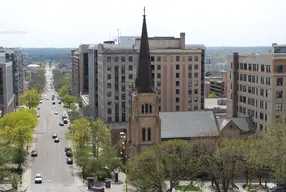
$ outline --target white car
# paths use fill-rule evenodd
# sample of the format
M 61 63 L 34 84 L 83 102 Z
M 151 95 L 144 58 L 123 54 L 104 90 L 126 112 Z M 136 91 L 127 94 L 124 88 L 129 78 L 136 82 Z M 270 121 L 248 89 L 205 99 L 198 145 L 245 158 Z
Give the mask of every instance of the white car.
M 58 112 L 55 112 L 55 115 L 58 115 Z
M 40 117 L 40 115 L 41 114 L 37 113 L 37 117 Z
M 64 122 L 62 120 L 59 124 L 60 126 L 64 126 Z
M 42 178 L 41 174 L 36 174 L 35 179 L 35 183 L 42 183 Z
M 57 136 L 58 135 L 54 134 L 52 136 L 53 139 L 57 138 Z
M 41 103 L 44 101 L 40 100 L 40 104 Z

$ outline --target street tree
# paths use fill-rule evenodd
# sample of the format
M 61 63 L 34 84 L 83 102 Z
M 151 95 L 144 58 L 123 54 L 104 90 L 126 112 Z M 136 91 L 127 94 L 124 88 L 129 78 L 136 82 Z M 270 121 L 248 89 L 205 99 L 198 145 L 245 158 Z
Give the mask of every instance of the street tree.
M 12 147 L 15 152 L 14 159 L 14 163 L 18 164 L 18 169 L 22 168 L 21 167 L 25 162 L 27 156 L 27 152 L 25 149 L 32 141 L 33 140 L 33 136 L 34 128 L 37 126 L 38 122 L 37 118 L 31 111 L 23 109 L 21 109 L 16 112 L 9 113 L 5 115 L 4 116 L 4 117 L 0 119 L 0 125 L 2 125 L 1 129 L 0 130 L 0 137 L 2 141 L 4 141 Z
M 67 139 L 71 140 L 72 143 L 75 149 L 84 149 L 85 147 L 88 143 L 90 139 L 89 134 L 89 123 L 88 119 L 84 118 L 82 118 L 75 120 L 72 124 L 70 129 L 67 133 Z
M 62 101 L 67 105 L 64 105 L 68 107 L 68 109 L 70 109 L 72 104 L 75 103 L 77 103 L 78 99 L 75 97 L 68 94 L 66 94 L 62 99 Z
M 166 191 L 171 192 L 175 187 L 179 185 L 179 181 L 184 179 L 189 181 L 194 180 L 198 174 L 199 168 L 199 157 L 196 150 L 195 146 L 185 141 L 179 140 L 172 140 L 170 141 L 164 142 L 137 155 L 128 161 L 127 168 L 127 173 L 128 179 L 132 186 L 142 191 L 147 190 L 151 190 L 161 192 Z M 165 181 L 169 181 L 170 187 L 166 185 Z
M 96 157 L 100 156 L 99 155 L 100 149 L 104 147 L 105 145 L 109 145 L 110 143 L 110 130 L 100 118 L 95 119 L 97 120 L 91 122 L 90 127 L 90 134 L 91 140 L 93 147 L 93 155 Z
M 32 89 L 30 90 L 29 90 L 23 93 L 20 97 L 20 104 L 23 105 L 27 106 L 30 109 L 36 107 L 40 104 L 40 96 L 37 90 L 36 89 Z
M 59 89 L 58 94 L 60 97 L 63 97 L 69 93 L 69 89 L 70 89 L 69 85 L 64 85 Z
M 230 139 L 222 137 L 217 137 L 219 138 L 200 140 L 195 144 L 199 153 L 200 159 L 200 171 L 206 174 L 212 178 L 212 184 L 216 191 L 221 192 L 227 192 L 230 186 L 235 184 L 232 183 L 236 173 L 240 166 L 240 157 L 243 146 L 241 140 L 242 139 Z

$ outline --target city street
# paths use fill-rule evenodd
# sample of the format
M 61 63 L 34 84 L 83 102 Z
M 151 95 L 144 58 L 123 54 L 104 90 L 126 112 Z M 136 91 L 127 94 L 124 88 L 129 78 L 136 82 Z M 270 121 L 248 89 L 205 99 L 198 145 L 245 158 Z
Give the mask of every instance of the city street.
M 38 152 L 38 156 L 31 159 L 31 164 L 30 181 L 27 181 L 28 191 L 33 192 L 46 192 L 50 191 L 57 192 L 68 192 L 85 191 L 82 183 L 80 179 L 75 174 L 75 165 L 67 165 L 66 160 L 66 156 L 64 150 L 68 143 L 65 138 L 65 134 L 68 129 L 69 124 L 65 124 L 64 126 L 59 126 L 59 122 L 61 121 L 61 114 L 67 110 L 63 108 L 63 104 L 58 104 L 59 101 L 55 92 L 49 85 L 53 82 L 49 82 L 52 76 L 52 72 L 48 66 L 47 68 L 46 76 L 47 84 L 47 91 L 39 107 L 40 109 L 38 110 L 40 115 L 39 119 L 39 123 L 35 130 L 35 136 L 34 147 Z M 35 175 L 39 173 L 43 176 L 43 180 L 42 184 L 35 184 L 34 181 Z M 54 139 L 52 137 L 53 134 L 57 134 L 58 138 L 60 139 L 60 143 L 54 143 Z M 55 95 L 55 99 L 52 101 L 52 95 Z M 55 105 L 51 104 L 55 101 Z M 58 115 L 54 114 L 58 111 Z

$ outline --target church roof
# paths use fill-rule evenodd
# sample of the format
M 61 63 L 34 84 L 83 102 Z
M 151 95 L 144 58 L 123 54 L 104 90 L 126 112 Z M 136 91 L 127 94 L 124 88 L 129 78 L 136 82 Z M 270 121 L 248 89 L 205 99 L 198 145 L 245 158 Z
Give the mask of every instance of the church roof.
M 140 47 L 139 58 L 137 74 L 137 77 L 135 82 L 136 88 L 137 93 L 154 93 L 154 84 L 152 74 L 149 45 L 148 38 L 146 20 L 145 9 L 144 7 L 143 23 L 142 30 Z

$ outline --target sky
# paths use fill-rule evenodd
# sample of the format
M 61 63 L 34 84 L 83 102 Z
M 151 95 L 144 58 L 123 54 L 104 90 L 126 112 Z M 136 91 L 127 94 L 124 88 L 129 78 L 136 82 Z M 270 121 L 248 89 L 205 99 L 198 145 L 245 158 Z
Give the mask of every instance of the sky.
M 286 44 L 286 13 L 285 9 L 286 5 L 286 0 L 175 0 L 145 0 L 143 1 L 133 0 L 19 0 L 0 0 L 1 13 L 0 26 L 0 46 L 9 47 L 77 47 L 81 44 L 92 44 L 101 43 L 106 40 L 113 40 L 117 37 L 118 31 L 123 36 L 137 36 L 141 34 L 143 8 L 146 7 L 147 28 L 149 37 L 154 36 L 172 36 L 179 37 L 180 32 L 186 32 L 186 43 L 191 44 L 203 44 L 206 46 L 271 46 L 271 43 Z

